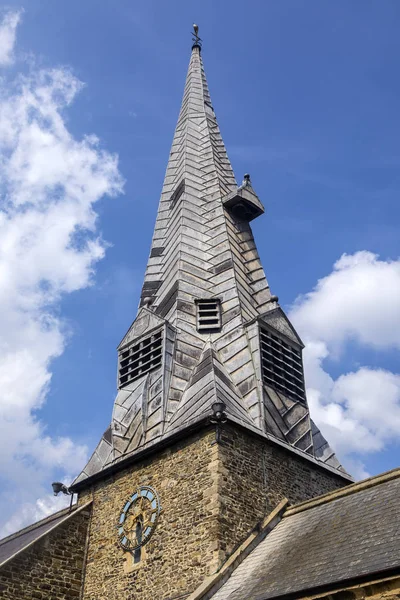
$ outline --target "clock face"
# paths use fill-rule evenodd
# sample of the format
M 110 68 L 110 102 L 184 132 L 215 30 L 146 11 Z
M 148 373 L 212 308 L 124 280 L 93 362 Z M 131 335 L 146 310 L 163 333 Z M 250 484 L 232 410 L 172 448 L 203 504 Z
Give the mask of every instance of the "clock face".
M 120 514 L 117 526 L 119 543 L 124 550 L 134 551 L 148 542 L 156 526 L 161 507 L 158 496 L 155 490 L 148 486 L 141 486 L 128 498 Z

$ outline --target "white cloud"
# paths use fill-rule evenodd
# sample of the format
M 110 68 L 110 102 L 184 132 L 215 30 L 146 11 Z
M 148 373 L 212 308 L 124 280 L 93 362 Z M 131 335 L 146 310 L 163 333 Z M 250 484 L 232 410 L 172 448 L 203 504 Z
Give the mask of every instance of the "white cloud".
M 7 66 L 13 63 L 14 59 L 14 47 L 16 39 L 16 30 L 21 18 L 22 11 L 10 11 L 5 14 L 1 23 L 0 24 L 0 66 Z
M 51 361 L 63 352 L 69 330 L 56 311 L 63 295 L 91 285 L 95 263 L 104 256 L 106 244 L 97 232 L 95 204 L 104 195 L 112 196 L 121 192 L 123 183 L 118 170 L 117 157 L 103 150 L 95 135 L 77 139 L 68 131 L 63 115 L 65 110 L 82 88 L 82 84 L 66 69 L 37 70 L 33 68 L 28 76 L 18 76 L 13 80 L 0 80 L 0 404 L 0 473 L 2 488 L 0 499 L 1 519 L 7 521 L 0 530 L 3 535 L 31 520 L 42 517 L 61 501 L 48 496 L 47 490 L 54 473 L 66 479 L 78 472 L 86 460 L 87 449 L 66 437 L 55 438 L 50 436 L 38 412 L 45 402 L 51 379 Z M 0 27 L 0 61 L 4 59 L 3 28 L 18 23 L 13 12 L 7 16 Z M 19 510 L 13 515 L 16 505 Z
M 66 507 L 70 501 L 70 496 L 66 496 L 60 495 L 56 497 L 52 495 L 48 494 L 34 501 L 19 504 L 18 510 L 8 519 L 6 527 L 3 528 L 3 532 L 4 536 L 8 535 L 13 532 L 17 531 L 28 524 L 33 523 L 53 513 Z M 76 500 L 76 495 L 73 499 Z
M 378 349 L 393 347 L 400 348 L 400 261 L 382 261 L 372 252 L 363 251 L 350 255 L 344 254 L 334 265 L 332 273 L 319 281 L 313 291 L 298 299 L 291 313 L 298 326 L 308 337 L 325 341 L 338 351 L 344 343 L 351 339 Z
M 368 453 L 378 452 L 386 448 L 388 444 L 398 442 L 400 434 L 400 375 L 385 370 L 362 366 L 351 372 L 345 373 L 334 380 L 326 370 L 324 362 L 328 359 L 338 360 L 349 342 L 356 342 L 359 347 L 398 351 L 400 347 L 400 261 L 380 260 L 378 256 L 365 250 L 351 255 L 343 255 L 335 264 L 331 273 L 319 281 L 313 291 L 297 299 L 290 312 L 290 317 L 306 344 L 304 355 L 306 381 L 311 414 L 348 468 L 357 476 L 366 476 L 363 460 Z

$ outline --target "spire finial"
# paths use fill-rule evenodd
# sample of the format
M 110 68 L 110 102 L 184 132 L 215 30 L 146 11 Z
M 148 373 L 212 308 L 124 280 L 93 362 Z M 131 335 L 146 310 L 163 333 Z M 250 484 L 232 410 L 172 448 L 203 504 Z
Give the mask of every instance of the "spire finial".
M 193 25 L 192 40 L 193 42 L 192 49 L 196 47 L 200 49 L 198 50 L 201 50 L 201 39 L 198 35 L 199 28 L 197 24 L 194 23 Z

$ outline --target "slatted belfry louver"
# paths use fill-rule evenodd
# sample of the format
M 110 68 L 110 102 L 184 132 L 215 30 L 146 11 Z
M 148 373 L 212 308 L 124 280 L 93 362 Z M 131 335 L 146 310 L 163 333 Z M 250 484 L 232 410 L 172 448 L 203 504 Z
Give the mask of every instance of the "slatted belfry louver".
M 197 331 L 206 333 L 209 332 L 220 331 L 221 327 L 221 307 L 219 299 L 203 299 L 196 301 L 197 307 Z
M 143 339 L 138 343 L 122 351 L 120 355 L 119 376 L 119 387 L 122 387 L 146 373 L 161 365 L 162 355 L 162 332 L 158 331 L 152 335 Z
M 263 379 L 264 383 L 285 395 L 301 402 L 305 402 L 305 394 L 303 370 L 301 351 L 272 333 L 264 329 L 260 329 L 260 336 L 262 363 Z

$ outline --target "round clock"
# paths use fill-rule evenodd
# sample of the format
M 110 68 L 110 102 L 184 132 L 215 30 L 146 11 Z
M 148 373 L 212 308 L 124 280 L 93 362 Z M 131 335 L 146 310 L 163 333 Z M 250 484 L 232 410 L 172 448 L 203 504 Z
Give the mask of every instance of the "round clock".
M 132 552 L 139 548 L 148 542 L 155 529 L 161 509 L 160 501 L 155 490 L 148 486 L 141 486 L 128 498 L 120 514 L 117 525 L 119 542 L 123 549 Z

